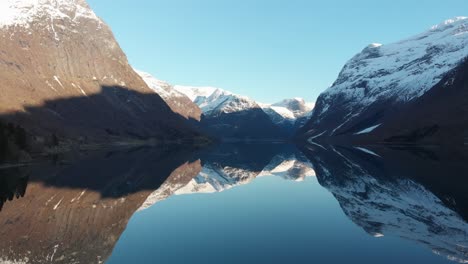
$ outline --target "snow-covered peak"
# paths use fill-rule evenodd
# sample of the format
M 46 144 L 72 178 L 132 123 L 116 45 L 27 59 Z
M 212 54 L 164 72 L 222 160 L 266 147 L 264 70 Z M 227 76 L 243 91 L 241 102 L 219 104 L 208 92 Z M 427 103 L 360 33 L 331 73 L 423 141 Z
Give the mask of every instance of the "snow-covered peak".
M 292 122 L 294 123 L 296 119 L 310 115 L 310 114 L 314 107 L 314 103 L 307 102 L 302 98 L 293 98 L 291 99 L 286 99 L 276 103 L 272 104 L 261 104 L 263 109 L 270 117 L 275 123 L 279 124 L 285 122 Z
M 214 93 L 218 88 L 212 87 L 199 87 L 187 86 L 178 85 L 174 86 L 174 90 L 175 89 L 189 97 L 192 101 L 195 101 L 197 97 L 208 97 Z
M 372 43 L 370 44 L 369 44 L 367 48 L 377 48 L 382 46 L 384 44 L 376 43 Z
M 393 98 L 398 101 L 406 102 L 422 95 L 436 84 L 451 70 L 460 64 L 462 60 L 468 56 L 468 19 L 464 17 L 459 17 L 444 22 L 423 33 L 396 43 L 385 45 L 371 44 L 360 53 L 353 57 L 344 67 L 335 83 L 321 95 L 321 109 L 317 109 L 316 120 L 320 120 L 320 116 L 329 109 L 332 102 L 346 102 L 346 108 L 357 113 L 363 107 L 368 106 L 378 100 Z
M 443 22 L 439 24 L 435 25 L 431 27 L 431 30 L 440 30 L 446 27 L 461 21 L 466 21 L 468 18 L 468 17 L 460 16 L 461 17 L 457 17 L 450 19 L 446 20 Z
M 87 4 L 85 0 L 0 0 L 0 28 L 6 27 L 17 26 L 29 28 L 31 24 L 38 19 L 44 19 L 52 21 L 55 20 L 65 20 L 77 21 L 81 18 L 91 19 L 100 22 L 100 20 Z
M 193 102 L 197 104 L 202 110 L 205 115 L 212 115 L 222 113 L 229 113 L 238 112 L 254 108 L 260 108 L 260 106 L 254 101 L 247 97 L 234 94 L 228 91 L 222 89 L 211 87 L 195 87 L 179 86 L 175 86 L 175 89 L 191 98 Z
M 313 108 L 315 103 L 311 103 L 307 102 L 302 98 L 300 98 L 296 97 L 296 98 L 281 100 L 283 101 L 273 104 L 272 106 L 278 107 L 282 107 L 286 108 L 291 111 L 295 112 L 295 115 L 302 115 L 307 112 L 310 112 Z

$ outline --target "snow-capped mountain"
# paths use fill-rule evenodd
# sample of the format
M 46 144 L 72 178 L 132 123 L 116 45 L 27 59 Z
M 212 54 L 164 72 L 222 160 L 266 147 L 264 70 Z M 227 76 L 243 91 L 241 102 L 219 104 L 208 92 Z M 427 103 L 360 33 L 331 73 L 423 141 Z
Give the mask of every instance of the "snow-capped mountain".
M 164 101 L 171 107 L 172 111 L 181 115 L 186 118 L 195 120 L 200 121 L 202 112 L 200 108 L 195 104 L 192 101 L 189 97 L 175 89 L 174 90 L 174 86 L 164 81 L 159 80 L 154 77 L 150 74 L 139 70 L 135 70 L 143 79 L 149 87 L 154 90 L 157 94 L 161 96 Z
M 5 28 L 16 28 L 20 27 L 30 29 L 33 23 L 37 26 L 37 23 L 48 26 L 48 30 L 54 31 L 53 22 L 55 20 L 66 20 L 70 22 L 78 23 L 81 21 L 86 21 L 93 20 L 99 24 L 103 23 L 89 7 L 85 0 L 4 0 L 0 2 L 0 27 Z
M 314 105 L 313 103 L 307 103 L 304 99 L 300 98 L 295 98 L 291 99 L 286 99 L 280 102 L 273 104 L 261 104 L 263 111 L 268 114 L 274 123 L 288 131 L 292 134 L 305 124 L 311 116 Z
M 259 104 L 253 100 L 247 97 L 234 94 L 230 92 L 218 88 L 206 87 L 196 87 L 174 86 L 177 91 L 186 95 L 196 104 L 201 108 L 203 114 L 201 125 L 208 134 L 227 139 L 281 139 L 286 137 L 286 133 L 272 121 Z
M 148 87 L 129 65 L 126 56 L 117 43 L 110 29 L 93 11 L 84 0 L 1 0 L 0 5 L 0 44 L 0 77 L 2 81 L 2 92 L 0 96 L 0 119 L 20 125 L 37 138 L 37 144 L 47 144 L 50 138 L 58 138 L 62 141 L 104 141 L 112 139 L 143 138 L 152 137 L 165 138 L 172 137 L 183 138 L 193 135 L 189 126 L 184 119 L 173 113 L 166 103 Z
M 307 134 L 309 138 L 317 136 L 324 137 L 347 135 L 367 135 L 379 130 L 384 130 L 386 120 L 404 107 L 419 100 L 440 83 L 451 83 L 446 78 L 448 74 L 459 68 L 468 55 L 468 19 L 464 17 L 458 17 L 434 26 L 429 30 L 413 37 L 389 45 L 371 44 L 360 53 L 355 56 L 345 65 L 334 84 L 320 96 L 310 121 L 302 132 Z M 410 130 L 415 131 L 422 128 L 407 128 L 406 133 Z M 452 107 L 450 102 L 446 102 L 448 108 Z M 408 110 L 405 114 L 412 114 Z
M 214 116 L 222 114 L 227 114 L 231 113 L 244 111 L 256 108 L 261 108 L 256 102 L 247 97 L 233 94 L 233 93 L 217 88 L 207 87 L 193 87 L 175 86 L 175 89 L 179 92 L 187 95 L 195 103 L 202 109 L 204 115 L 209 116 Z
M 290 136 L 306 122 L 310 117 L 314 104 L 306 102 L 301 98 L 286 99 L 280 102 L 273 104 L 269 104 L 259 103 L 247 97 L 238 95 L 222 89 L 210 87 L 197 87 L 175 86 L 176 90 L 186 95 L 202 109 L 205 118 L 213 120 L 230 114 L 236 114 L 245 117 L 249 115 L 255 114 L 257 118 L 261 118 L 264 124 L 271 123 L 276 126 L 273 129 L 279 132 L 280 136 L 286 138 Z M 269 118 L 270 122 L 266 122 L 264 113 Z M 233 122 L 233 127 L 238 127 Z M 267 128 L 272 128 L 271 124 Z

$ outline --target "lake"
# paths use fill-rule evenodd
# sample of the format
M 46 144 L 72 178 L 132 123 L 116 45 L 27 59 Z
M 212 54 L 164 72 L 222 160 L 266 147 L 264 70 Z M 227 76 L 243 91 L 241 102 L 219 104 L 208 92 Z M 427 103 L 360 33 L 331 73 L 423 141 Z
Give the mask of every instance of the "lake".
M 315 145 L 298 148 L 285 144 L 223 144 L 203 149 L 166 149 L 144 148 L 113 152 L 83 153 L 78 157 L 61 157 L 29 166 L 0 170 L 0 263 L 230 263 L 468 263 L 468 153 L 466 149 L 425 148 L 327 146 Z

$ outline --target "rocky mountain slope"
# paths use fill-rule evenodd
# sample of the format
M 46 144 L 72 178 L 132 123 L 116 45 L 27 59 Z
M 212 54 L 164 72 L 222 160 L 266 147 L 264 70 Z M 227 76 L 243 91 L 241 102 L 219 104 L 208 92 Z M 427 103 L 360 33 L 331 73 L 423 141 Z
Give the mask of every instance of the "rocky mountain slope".
M 181 116 L 172 112 L 168 105 L 146 85 L 130 66 L 125 55 L 116 41 L 110 29 L 90 8 L 85 0 L 2 0 L 0 4 L 0 75 L 2 81 L 0 95 L 0 119 L 18 124 L 27 129 L 37 143 L 43 143 L 55 136 L 61 140 L 100 142 L 114 138 L 136 138 L 157 137 L 164 139 L 188 138 L 193 135 Z
M 347 137 L 348 140 L 423 142 L 439 142 L 441 138 L 452 135 L 454 130 L 462 128 L 462 133 L 455 133 L 459 144 L 467 134 L 467 122 L 463 114 L 468 110 L 463 99 L 466 92 L 466 82 L 463 62 L 468 55 L 468 18 L 458 17 L 444 22 L 423 33 L 399 42 L 387 45 L 371 44 L 349 61 L 344 67 L 335 83 L 320 96 L 311 119 L 301 132 L 304 138 L 315 139 Z M 401 117 L 406 120 L 404 126 L 397 127 Z M 437 117 L 432 117 L 429 113 L 437 113 Z

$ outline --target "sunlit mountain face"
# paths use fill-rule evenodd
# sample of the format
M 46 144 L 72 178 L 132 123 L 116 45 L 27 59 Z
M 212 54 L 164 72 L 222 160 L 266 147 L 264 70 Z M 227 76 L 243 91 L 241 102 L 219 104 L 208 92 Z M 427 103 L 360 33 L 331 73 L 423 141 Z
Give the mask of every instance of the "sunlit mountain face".
M 224 144 L 202 149 L 157 150 L 149 148 L 131 150 L 83 154 L 78 157 L 63 157 L 31 166 L 0 169 L 0 196 L 2 203 L 0 214 L 0 263 L 127 263 L 132 260 L 141 263 L 217 263 L 227 247 L 233 249 L 226 263 L 276 263 L 289 260 L 295 263 L 341 263 L 345 260 L 372 263 L 389 255 L 387 264 L 410 258 L 427 263 L 467 262 L 468 232 L 468 195 L 465 190 L 468 167 L 464 162 L 468 154 L 465 149 L 402 149 L 326 146 L 315 145 L 299 150 L 295 146 L 282 144 Z M 342 248 L 348 254 L 334 255 L 332 245 Z M 210 247 L 211 254 L 199 254 Z M 179 253 L 182 248 L 192 257 Z M 390 258 L 396 251 L 400 257 Z M 369 249 L 373 254 L 364 254 Z

